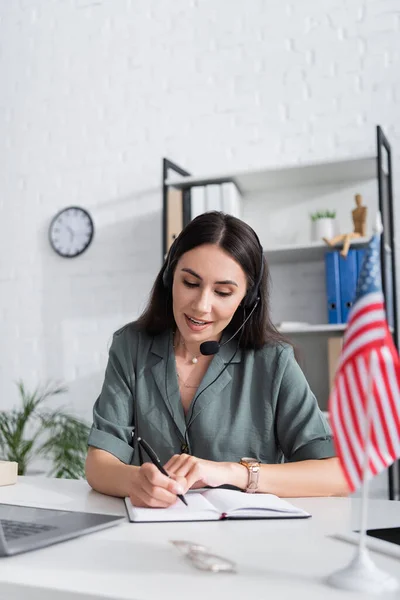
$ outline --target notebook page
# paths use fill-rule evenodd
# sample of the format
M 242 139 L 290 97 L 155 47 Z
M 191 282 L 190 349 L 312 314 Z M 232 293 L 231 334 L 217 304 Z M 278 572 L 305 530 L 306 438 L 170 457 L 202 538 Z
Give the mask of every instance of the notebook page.
M 223 489 L 217 489 L 213 490 L 208 490 L 202 494 L 222 513 L 229 515 L 235 513 L 247 514 L 247 516 L 267 516 L 266 513 L 273 513 L 276 515 L 282 514 L 283 516 L 300 515 L 308 516 L 307 512 L 276 496 L 271 494 L 249 494 L 238 491 Z
M 220 512 L 200 493 L 188 493 L 184 495 L 189 506 L 185 506 L 179 498 L 172 506 L 165 508 L 145 508 L 133 506 L 129 498 L 125 498 L 125 503 L 128 511 L 128 515 L 131 521 L 140 522 L 186 521 L 217 520 L 220 518 Z

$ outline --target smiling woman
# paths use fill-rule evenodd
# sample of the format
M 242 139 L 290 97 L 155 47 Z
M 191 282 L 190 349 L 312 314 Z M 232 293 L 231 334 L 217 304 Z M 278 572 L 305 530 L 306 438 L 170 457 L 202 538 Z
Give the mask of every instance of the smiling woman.
M 127 325 L 114 334 L 102 391 L 95 404 L 86 465 L 87 480 L 94 489 L 107 494 L 130 497 L 133 505 L 163 507 L 176 502 L 176 496 L 192 487 L 232 485 L 248 492 L 270 492 L 281 496 L 340 495 L 347 493 L 347 487 L 334 452 L 330 429 L 288 344 L 272 325 L 269 307 L 269 271 L 259 240 L 253 229 L 237 218 L 218 212 L 209 212 L 199 216 L 188 224 L 175 241 L 155 281 L 147 308 L 137 321 Z M 170 477 L 163 474 L 151 463 L 144 462 L 137 445 L 139 435 L 154 448 Z

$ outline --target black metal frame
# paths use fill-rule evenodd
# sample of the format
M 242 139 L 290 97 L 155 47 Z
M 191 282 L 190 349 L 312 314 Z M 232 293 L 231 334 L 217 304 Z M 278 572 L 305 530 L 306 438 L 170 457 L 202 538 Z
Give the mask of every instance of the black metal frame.
M 170 169 L 171 170 L 183 176 L 190 176 L 190 173 L 189 173 L 174 163 L 163 157 L 162 168 L 162 183 L 163 197 L 162 220 L 162 262 L 164 262 L 167 251 L 168 240 L 167 239 L 167 221 L 168 213 L 167 209 L 168 197 L 168 186 L 166 183 Z M 183 191 L 183 225 L 185 226 L 190 222 L 191 218 L 190 188 Z
M 391 147 L 380 126 L 377 126 L 377 164 L 378 186 L 379 209 L 382 217 L 384 227 L 381 239 L 381 262 L 382 282 L 383 292 L 386 300 L 387 294 L 391 291 L 393 296 L 392 300 L 393 310 L 393 338 L 395 346 L 398 350 L 398 319 L 396 285 L 396 267 L 394 225 L 393 191 L 392 174 Z M 400 499 L 400 461 L 396 461 L 388 470 L 389 499 L 392 500 Z M 391 250 L 390 256 L 391 266 L 390 272 L 392 281 L 388 282 L 387 278 L 388 272 L 386 268 L 386 263 L 387 257 L 385 248 L 388 244 Z M 387 177 L 387 195 L 384 194 L 384 178 Z M 384 152 L 385 150 L 387 159 L 386 163 L 387 171 L 385 171 Z M 388 299 L 386 303 L 388 306 Z

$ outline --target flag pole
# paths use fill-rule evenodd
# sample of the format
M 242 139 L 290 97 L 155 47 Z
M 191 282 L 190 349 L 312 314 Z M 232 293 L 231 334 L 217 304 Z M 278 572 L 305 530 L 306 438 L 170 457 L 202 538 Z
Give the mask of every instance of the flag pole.
M 376 374 L 378 357 L 375 350 L 371 350 L 369 357 L 369 363 L 366 402 L 366 412 L 364 434 L 365 443 L 362 479 L 361 514 L 358 546 L 354 557 L 348 566 L 330 575 L 327 580 L 328 584 L 337 588 L 368 593 L 380 594 L 385 591 L 390 592 L 398 589 L 398 582 L 396 578 L 377 568 L 371 558 L 366 544 L 368 496 L 369 480 L 368 474 L 370 454 L 371 430 L 373 395 L 373 386 Z

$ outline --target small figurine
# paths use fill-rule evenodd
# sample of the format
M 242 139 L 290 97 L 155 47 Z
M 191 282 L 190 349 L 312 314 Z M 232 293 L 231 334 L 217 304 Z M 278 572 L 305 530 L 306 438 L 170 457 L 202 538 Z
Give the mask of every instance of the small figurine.
M 332 247 L 341 242 L 343 242 L 343 247 L 340 253 L 342 257 L 346 258 L 349 250 L 350 244 L 352 239 L 366 236 L 367 207 L 362 205 L 362 196 L 356 193 L 355 197 L 356 207 L 352 212 L 352 216 L 354 228 L 353 232 L 345 234 L 341 234 L 329 239 L 324 237 L 323 239 L 325 243 Z

